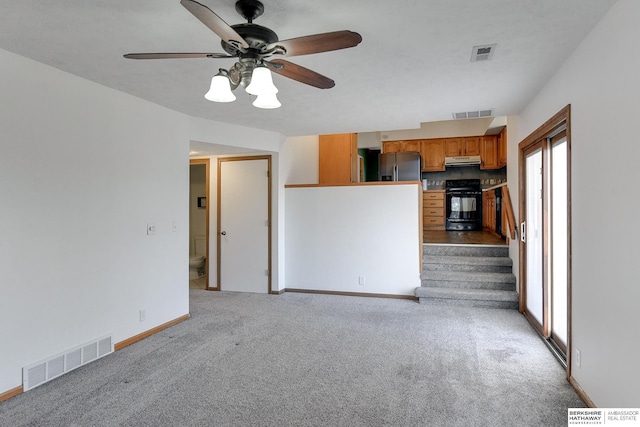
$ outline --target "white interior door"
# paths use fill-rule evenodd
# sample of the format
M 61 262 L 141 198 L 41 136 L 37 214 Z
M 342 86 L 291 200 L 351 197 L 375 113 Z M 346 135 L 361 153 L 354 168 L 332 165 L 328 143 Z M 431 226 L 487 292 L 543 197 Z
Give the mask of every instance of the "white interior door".
M 265 293 L 270 292 L 269 253 L 269 158 L 220 159 L 219 164 L 219 245 L 218 282 L 220 290 L 244 292 Z

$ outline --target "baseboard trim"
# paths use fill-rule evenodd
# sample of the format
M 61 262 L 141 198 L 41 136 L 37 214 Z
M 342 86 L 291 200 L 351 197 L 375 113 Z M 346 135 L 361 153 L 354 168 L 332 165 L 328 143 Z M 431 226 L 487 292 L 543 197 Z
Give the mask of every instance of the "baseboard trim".
M 316 290 L 303 289 L 291 288 L 286 288 L 280 293 L 286 292 L 299 293 L 320 294 L 331 295 L 350 296 L 365 297 L 380 298 L 399 299 L 403 299 L 415 301 L 419 301 L 418 297 L 411 295 L 384 294 L 376 293 L 368 293 L 350 292 L 338 291 Z
M 0 393 L 0 402 L 2 402 L 18 395 L 24 393 L 23 386 L 20 386 L 2 393 Z
M 275 295 L 280 295 L 284 294 L 286 290 L 284 289 L 282 290 L 272 290 L 270 293 L 270 294 Z
M 578 383 L 574 378 L 572 375 L 569 379 L 570 384 L 572 385 L 578 395 L 585 403 L 589 408 L 595 408 L 597 407 Z
M 139 334 L 117 343 L 114 346 L 114 350 L 117 351 L 128 346 L 144 339 L 152 335 L 161 331 L 184 321 L 190 318 L 190 313 L 163 324 Z

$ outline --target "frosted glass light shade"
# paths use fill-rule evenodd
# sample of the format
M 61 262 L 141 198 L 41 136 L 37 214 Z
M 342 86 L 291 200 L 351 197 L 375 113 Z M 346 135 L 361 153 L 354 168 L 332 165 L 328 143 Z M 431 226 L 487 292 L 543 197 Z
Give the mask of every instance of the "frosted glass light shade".
M 250 84 L 246 88 L 246 92 L 252 95 L 256 95 L 258 96 L 268 94 L 276 94 L 278 90 L 273 83 L 271 73 L 269 69 L 263 66 L 259 66 L 261 67 L 257 67 L 253 70 Z
M 229 80 L 225 75 L 217 74 L 212 78 L 210 88 L 208 92 L 203 96 L 208 100 L 216 102 L 231 102 L 237 99 L 233 93 L 232 93 Z
M 266 109 L 272 109 L 279 108 L 281 105 L 275 93 L 271 94 L 267 94 L 259 95 L 253 103 L 255 107 Z

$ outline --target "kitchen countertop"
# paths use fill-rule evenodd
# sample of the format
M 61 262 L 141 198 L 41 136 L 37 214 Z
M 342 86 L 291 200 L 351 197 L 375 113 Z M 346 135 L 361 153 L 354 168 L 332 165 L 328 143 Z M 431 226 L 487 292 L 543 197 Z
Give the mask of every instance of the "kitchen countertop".
M 503 182 L 503 183 L 498 184 L 485 188 L 482 189 L 482 191 L 488 191 L 493 190 L 500 187 L 508 185 L 507 184 L 507 182 Z

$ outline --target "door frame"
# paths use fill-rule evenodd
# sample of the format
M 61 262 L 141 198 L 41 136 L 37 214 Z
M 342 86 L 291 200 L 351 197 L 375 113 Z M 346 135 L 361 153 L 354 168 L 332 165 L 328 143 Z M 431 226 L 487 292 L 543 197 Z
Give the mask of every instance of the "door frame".
M 206 217 L 205 227 L 206 245 L 205 264 L 206 284 L 205 290 L 213 290 L 210 286 L 210 267 L 209 269 L 210 259 L 209 243 L 210 217 L 209 203 L 210 197 L 210 158 L 205 158 L 201 159 L 190 159 L 190 166 L 196 164 L 205 164 L 205 176 L 206 184 L 205 194 L 207 199 L 205 215 Z
M 268 225 L 267 236 L 268 255 L 267 253 L 268 270 L 267 277 L 268 282 L 267 295 L 272 293 L 272 197 L 272 155 L 258 155 L 256 156 L 222 157 L 218 157 L 217 176 L 217 230 L 216 234 L 217 246 L 217 281 L 216 286 L 213 290 L 221 290 L 221 234 L 222 230 L 221 217 L 222 204 L 221 201 L 221 190 L 222 182 L 221 177 L 222 173 L 221 168 L 223 162 L 262 160 L 267 160 L 267 188 L 267 217 Z
M 552 137 L 565 130 L 567 143 L 567 211 L 568 219 L 567 242 L 567 324 L 566 373 L 567 379 L 571 379 L 572 361 L 572 253 L 571 172 L 571 105 L 568 104 L 546 122 L 528 136 L 518 145 L 519 153 L 519 224 L 526 220 L 525 164 L 526 158 L 525 153 L 530 148 L 541 142 L 548 144 L 547 139 Z M 526 312 L 526 291 L 527 287 L 525 270 L 526 264 L 526 249 L 521 240 L 519 244 L 519 269 L 520 285 L 519 306 L 520 312 L 524 314 L 539 333 L 546 339 L 550 337 L 548 326 L 548 286 L 546 269 L 548 265 L 549 250 L 551 243 L 549 216 L 549 194 L 544 188 L 549 188 L 548 173 L 544 173 L 543 177 L 543 228 L 543 251 L 543 278 L 544 302 L 543 313 L 544 319 L 542 328 Z M 549 150 L 543 147 L 543 166 L 549 165 Z

